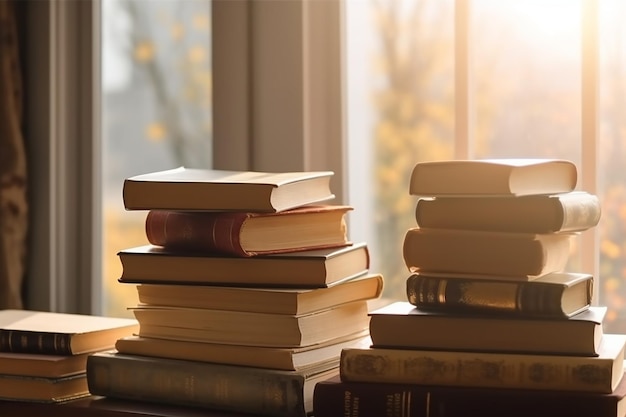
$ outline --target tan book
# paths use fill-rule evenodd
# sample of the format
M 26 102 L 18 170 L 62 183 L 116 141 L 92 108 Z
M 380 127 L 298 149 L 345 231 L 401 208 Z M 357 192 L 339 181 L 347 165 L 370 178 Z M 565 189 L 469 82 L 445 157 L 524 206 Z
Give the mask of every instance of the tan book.
M 594 280 L 591 274 L 567 272 L 554 272 L 540 277 L 532 281 L 526 282 L 507 279 L 492 279 L 470 278 L 448 275 L 411 274 L 406 281 L 407 298 L 410 303 L 423 310 L 463 313 L 505 314 L 523 317 L 550 317 L 561 318 L 570 317 L 587 309 L 591 305 L 594 287 Z
M 0 310 L 0 352 L 11 352 L 65 355 L 75 355 L 108 349 L 114 346 L 116 340 L 121 337 L 131 335 L 138 330 L 138 324 L 136 320 L 128 318 L 116 318 L 88 315 L 22 310 Z
M 372 348 L 347 348 L 342 351 L 340 366 L 341 379 L 347 381 L 377 383 L 409 383 L 428 385 L 549 390 L 566 390 L 607 394 L 613 392 L 622 378 L 624 370 L 624 349 L 626 342 L 626 335 L 618 334 L 605 334 L 597 357 L 492 353 L 476 352 Z
M 411 195 L 424 196 L 461 195 L 525 195 L 561 193 L 573 191 L 577 182 L 577 167 L 573 162 L 561 159 L 519 158 L 506 159 L 448 160 L 422 162 L 415 165 L 411 174 L 409 189 Z
M 276 253 L 296 252 L 306 250 L 346 246 L 350 244 L 347 235 L 346 214 L 354 208 L 350 206 L 334 205 L 309 205 L 275 213 L 150 210 L 146 218 L 145 227 L 147 237 L 150 244 L 176 249 L 244 257 Z
M 321 343 L 302 347 L 287 348 L 222 344 L 151 338 L 136 336 L 132 336 L 119 339 L 116 343 L 116 349 L 121 353 L 145 356 L 228 364 L 263 368 L 287 370 L 303 370 L 318 367 L 325 363 L 338 364 L 340 355 L 342 349 L 352 347 L 367 347 L 372 343 L 366 330 L 357 333 L 347 335 Z
M 280 288 L 264 288 L 200 285 L 174 285 L 142 284 L 137 286 L 139 302 L 143 304 L 182 307 L 277 314 L 296 315 L 306 314 L 355 301 L 376 299 L 380 297 L 383 287 L 383 277 L 379 274 L 371 274 L 339 282 L 331 287 L 310 289 Z
M 125 179 L 123 185 L 123 197 L 124 205 L 127 210 L 150 210 L 154 209 L 173 210 L 205 210 L 228 211 L 277 212 L 305 205 L 329 200 L 335 197 L 330 188 L 330 179 L 334 173 L 328 171 L 271 173 L 247 171 L 230 171 L 179 167 L 174 169 L 143 174 Z
M 122 274 L 118 281 L 124 283 L 174 283 L 215 284 L 264 287 L 271 286 L 316 288 L 329 286 L 343 280 L 362 275 L 368 272 L 370 259 L 368 248 L 364 241 L 344 247 L 241 258 L 229 256 L 221 256 L 169 250 L 161 247 L 147 245 L 123 250 L 118 253 L 122 266 Z
M 509 277 L 519 280 L 532 280 L 542 275 L 563 270 L 569 258 L 572 235 L 568 234 L 545 234 L 513 233 L 460 230 L 411 228 L 406 232 L 403 244 L 403 255 L 406 265 L 411 272 L 444 273 L 454 273 L 486 277 L 493 276 L 500 278 Z
M 583 231 L 596 226 L 601 218 L 601 206 L 597 196 L 583 191 L 574 191 L 567 193 L 544 195 L 514 196 L 473 196 L 421 198 L 416 202 L 415 218 L 418 226 L 424 228 L 457 229 L 529 233 L 549 233 Z
M 0 375 L 0 399 L 32 402 L 53 403 L 58 403 L 84 397 L 90 395 L 88 388 L 88 384 L 86 373 L 84 372 L 80 374 L 59 378 L 30 377 L 10 375 Z
M 377 347 L 385 347 L 422 349 L 456 350 L 574 355 L 583 356 L 597 356 L 603 333 L 603 321 L 608 308 L 591 306 L 588 310 L 567 319 L 557 318 L 538 319 L 534 318 L 513 318 L 503 315 L 476 315 L 429 312 L 418 309 L 407 301 L 399 301 L 370 312 L 370 334 L 373 345 Z
M 86 372 L 86 360 L 89 353 L 74 355 L 53 355 L 34 353 L 24 353 L 0 352 L 0 374 L 9 375 L 38 377 L 49 378 L 60 378 Z
M 226 344 L 277 347 L 294 347 L 314 345 L 367 329 L 369 322 L 367 301 L 357 301 L 329 309 L 308 314 L 295 316 L 280 314 L 254 313 L 235 311 L 216 310 L 143 305 L 132 309 L 140 325 L 138 336 Z

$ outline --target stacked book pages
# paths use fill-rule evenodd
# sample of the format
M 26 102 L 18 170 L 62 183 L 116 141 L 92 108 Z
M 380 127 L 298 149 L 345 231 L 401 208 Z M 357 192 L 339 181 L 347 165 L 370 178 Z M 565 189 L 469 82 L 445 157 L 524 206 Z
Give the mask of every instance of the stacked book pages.
M 107 397 L 200 407 L 228 412 L 275 416 L 304 416 L 312 412 L 312 396 L 315 383 L 338 375 L 342 349 L 370 346 L 368 302 L 381 296 L 383 276 L 369 273 L 369 253 L 366 243 L 349 241 L 346 218 L 352 207 L 327 203 L 334 197 L 330 189 L 331 172 L 260 173 L 178 168 L 129 178 L 124 183 L 123 196 L 126 209 L 146 211 L 146 245 L 122 250 L 118 253 L 123 269 L 119 282 L 137 287 L 138 303 L 131 308 L 139 324 L 138 334 L 118 339 L 114 351 L 91 355 L 86 366 L 90 393 Z
M 135 319 L 103 317 L 74 314 L 24 310 L 0 310 L 0 400 L 10 401 L 50 403 L 59 403 L 88 396 L 89 392 L 86 374 L 86 362 L 90 354 L 110 350 L 119 338 L 131 335 L 139 328 Z
M 410 193 L 416 197 L 416 226 L 406 231 L 402 252 L 409 274 L 406 283 L 407 300 L 395 302 L 370 313 L 371 347 L 344 348 L 341 355 L 340 376 L 316 384 L 314 396 L 315 417 L 345 415 L 374 416 L 536 416 L 624 416 L 626 380 L 623 376 L 626 335 L 603 333 L 606 308 L 592 304 L 595 277 L 587 272 L 567 269 L 575 237 L 599 224 L 600 204 L 596 195 L 576 190 L 577 168 L 571 161 L 550 159 L 492 159 L 417 163 L 410 179 Z

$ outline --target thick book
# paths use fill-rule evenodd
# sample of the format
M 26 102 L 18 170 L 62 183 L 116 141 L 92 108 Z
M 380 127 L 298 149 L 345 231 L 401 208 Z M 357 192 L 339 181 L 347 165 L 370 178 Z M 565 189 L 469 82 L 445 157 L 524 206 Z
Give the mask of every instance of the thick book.
M 138 330 L 138 324 L 136 320 L 127 318 L 118 318 L 76 314 L 23 310 L 10 310 L 0 310 L 0 352 L 7 352 L 30 353 L 60 355 L 74 355 L 112 348 L 119 337 L 131 335 Z
M 566 390 L 539 390 L 463 387 L 405 384 L 355 382 L 341 381 L 338 376 L 316 383 L 313 396 L 314 417 L 335 417 L 340 416 L 363 417 L 540 417 L 623 417 L 626 409 L 626 377 L 622 376 L 620 383 L 612 393 L 606 394 L 589 393 Z
M 383 289 L 383 276 L 379 274 L 369 274 L 343 281 L 327 288 L 263 288 L 208 285 L 173 285 L 143 284 L 137 285 L 138 297 L 139 302 L 143 304 L 249 312 L 294 315 L 307 314 L 356 301 L 379 299 Z
M 509 354 L 498 352 L 467 352 L 451 350 L 431 350 L 379 348 L 370 347 L 360 348 L 346 348 L 341 352 L 340 371 L 341 379 L 347 381 L 379 383 L 411 383 L 423 385 L 463 386 L 520 389 L 557 390 L 569 390 L 582 392 L 611 393 L 616 387 L 624 372 L 624 349 L 626 342 L 626 335 L 618 334 L 604 334 L 598 356 L 591 357 L 579 356 L 567 356 L 548 354 Z
M 410 195 L 423 196 L 478 195 L 520 195 L 553 194 L 573 191 L 577 182 L 577 167 L 572 161 L 557 159 L 526 158 L 498 159 L 457 160 L 433 161 L 417 163 L 414 167 L 410 177 L 409 189 Z
M 288 371 L 183 360 L 168 359 L 124 354 L 113 352 L 98 352 L 90 356 L 87 363 L 87 375 L 89 390 L 92 394 L 108 397 L 186 406 L 204 407 L 210 409 L 246 413 L 276 417 L 304 417 L 311 413 L 313 408 L 313 389 L 317 382 L 331 378 L 339 373 L 337 365 L 304 371 Z
M 138 335 L 148 337 L 239 345 L 246 345 L 276 347 L 293 347 L 313 345 L 367 329 L 369 322 L 367 301 L 358 301 L 320 311 L 303 315 L 293 315 L 258 313 L 146 305 L 137 306 L 132 310 L 140 325 Z
M 607 308 L 592 306 L 587 310 L 567 319 L 557 318 L 548 318 L 544 319 L 513 317 L 502 315 L 477 315 L 430 312 L 418 309 L 407 301 L 398 301 L 370 312 L 370 335 L 374 346 L 400 348 L 481 351 L 516 353 L 529 353 L 589 356 L 597 356 L 603 333 L 603 322 Z
M 168 247 L 173 249 L 222 254 L 242 257 L 276 253 L 295 252 L 305 250 L 349 246 L 345 216 L 353 207 L 338 205 L 310 205 L 276 213 L 240 212 L 219 212 L 152 210 L 148 212 L 145 222 L 145 228 L 148 241 L 154 245 Z
M 34 353 L 24 353 L 0 352 L 0 374 L 9 375 L 30 377 L 59 378 L 84 373 L 86 368 L 86 361 L 89 353 L 74 355 L 53 355 Z
M 347 279 L 365 274 L 369 271 L 370 260 L 368 247 L 363 241 L 344 247 L 250 257 L 221 256 L 170 250 L 152 245 L 146 245 L 123 250 L 118 253 L 122 266 L 122 274 L 118 281 L 123 283 L 218 284 L 231 286 L 278 287 L 299 287 L 318 288 L 330 286 Z
M 249 171 L 229 171 L 180 167 L 174 169 L 143 174 L 125 179 L 123 185 L 123 200 L 126 210 L 204 210 L 227 211 L 278 212 L 309 204 L 330 200 L 335 197 L 330 188 L 330 182 L 333 172 L 326 171 L 269 173 Z
M 568 272 L 553 272 L 528 282 L 521 281 L 473 278 L 467 278 L 449 275 L 429 275 L 428 273 L 412 274 L 406 279 L 406 288 L 407 298 L 410 303 L 422 310 L 462 313 L 488 313 L 540 318 L 544 317 L 567 318 L 588 309 L 591 304 L 594 290 L 594 280 L 591 274 Z
M 403 258 L 410 272 L 454 273 L 484 276 L 509 277 L 519 280 L 532 280 L 542 275 L 563 270 L 568 263 L 572 236 L 568 234 L 539 234 L 437 229 L 409 228 L 406 233 L 403 244 Z
M 0 374 L 0 400 L 13 400 L 33 402 L 52 403 L 58 403 L 88 396 L 89 394 L 86 372 L 65 377 L 53 378 L 36 377 L 32 376 L 8 375 Z
M 514 196 L 486 196 L 428 197 L 417 199 L 415 217 L 418 226 L 424 228 L 457 229 L 527 233 L 550 233 L 583 231 L 596 226 L 601 218 L 601 205 L 597 196 L 583 191 L 574 191 L 567 193 L 544 195 Z
M 222 344 L 151 338 L 136 336 L 131 336 L 119 339 L 116 343 L 117 352 L 128 354 L 175 359 L 181 359 L 274 369 L 291 370 L 303 370 L 331 363 L 338 364 L 342 349 L 352 347 L 367 347 L 372 343 L 366 330 L 357 333 L 344 336 L 321 343 L 308 346 L 287 348 Z

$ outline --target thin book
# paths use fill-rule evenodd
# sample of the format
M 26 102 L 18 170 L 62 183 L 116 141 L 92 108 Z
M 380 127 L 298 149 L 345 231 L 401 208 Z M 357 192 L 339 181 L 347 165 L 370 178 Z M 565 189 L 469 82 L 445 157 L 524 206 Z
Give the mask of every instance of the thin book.
M 274 173 L 250 171 L 232 171 L 180 167 L 173 169 L 137 175 L 125 179 L 122 191 L 124 206 L 127 210 L 201 210 L 267 212 L 278 212 L 309 204 L 319 203 L 335 198 L 330 188 L 330 180 L 333 175 L 331 171 L 290 172 Z

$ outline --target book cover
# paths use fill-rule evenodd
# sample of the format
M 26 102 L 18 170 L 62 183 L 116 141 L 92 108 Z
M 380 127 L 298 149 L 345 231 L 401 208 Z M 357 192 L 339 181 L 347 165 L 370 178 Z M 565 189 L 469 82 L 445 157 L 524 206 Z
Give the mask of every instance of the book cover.
M 53 355 L 34 353 L 26 353 L 0 352 L 0 374 L 8 375 L 34 377 L 53 378 L 58 378 L 83 373 L 85 372 L 88 353 L 73 355 Z
M 146 237 L 151 244 L 176 249 L 245 257 L 266 254 L 292 252 L 315 249 L 349 246 L 345 215 L 354 208 L 349 206 L 331 205 L 310 205 L 274 213 L 242 212 L 222 212 L 150 210 L 147 215 L 145 223 Z
M 301 287 L 318 288 L 331 286 L 343 280 L 362 275 L 368 272 L 370 263 L 368 247 L 363 241 L 344 247 L 241 258 L 229 256 L 209 255 L 201 253 L 169 250 L 165 248 L 149 245 L 125 249 L 119 252 L 118 256 L 122 265 L 122 274 L 118 281 L 123 283 L 216 284 L 234 286 L 273 287 Z
M 626 403 L 626 378 L 622 377 L 620 383 L 612 393 L 606 394 L 588 393 L 565 390 L 536 390 L 440 386 L 408 384 L 374 383 L 341 381 L 338 376 L 316 383 L 313 398 L 314 417 L 335 417 L 340 416 L 365 417 L 504 417 L 622 417 Z
M 131 335 L 138 330 L 138 322 L 133 319 L 74 314 L 24 310 L 10 310 L 0 310 L 0 352 L 10 352 L 64 355 L 74 355 L 112 348 L 118 337 Z
M 131 336 L 119 339 L 116 343 L 117 352 L 128 354 L 175 359 L 180 359 L 264 368 L 288 370 L 304 370 L 332 363 L 338 366 L 341 349 L 351 347 L 368 347 L 371 343 L 368 331 L 364 330 L 354 334 L 350 334 L 321 343 L 308 346 L 288 348 L 222 344 L 202 342 L 195 342 Z
M 577 167 L 572 161 L 557 159 L 525 158 L 500 159 L 452 160 L 423 162 L 415 164 L 410 178 L 409 191 L 411 195 L 424 196 L 459 195 L 519 195 L 552 194 L 574 191 L 577 181 Z
M 5 400 L 13 400 L 39 402 L 48 403 L 56 403 L 78 398 L 85 397 L 89 395 L 86 373 L 82 373 L 64 377 L 54 378 L 14 375 L 6 375 L 0 374 L 0 399 Z
M 557 318 L 547 318 L 543 319 L 515 317 L 500 315 L 457 314 L 425 311 L 418 309 L 407 301 L 399 301 L 370 312 L 370 334 L 374 346 L 379 347 L 480 351 L 518 353 L 556 354 L 579 356 L 597 356 L 603 333 L 603 321 L 608 308 L 592 306 L 587 310 L 567 319 Z
M 300 315 L 322 310 L 355 301 L 378 299 L 382 293 L 384 281 L 381 274 L 368 274 L 339 282 L 335 285 L 323 288 L 264 288 L 221 286 L 215 285 L 173 285 L 143 284 L 137 285 L 138 299 L 141 304 L 250 312 L 293 315 Z
M 107 397 L 185 406 L 204 407 L 208 409 L 247 413 L 277 417 L 304 417 L 311 413 L 313 406 L 313 388 L 317 382 L 339 374 L 337 365 L 304 371 L 287 371 L 182 360 L 167 359 L 123 354 L 115 352 L 99 352 L 90 356 L 87 363 L 87 376 L 89 389 L 92 394 Z
M 569 272 L 557 272 L 544 275 L 530 282 L 515 281 L 508 279 L 485 279 L 423 273 L 410 275 L 406 281 L 407 300 L 419 309 L 446 312 L 452 312 L 508 314 L 516 316 L 565 318 L 580 313 L 591 305 L 594 287 L 594 277 L 589 274 Z
M 539 234 L 437 229 L 424 229 L 415 227 L 407 230 L 403 244 L 403 258 L 410 272 L 458 273 L 487 276 L 510 277 L 519 280 L 532 280 L 547 273 L 561 271 L 565 268 L 570 255 L 571 234 Z
M 296 316 L 277 314 L 257 313 L 146 305 L 131 308 L 140 325 L 138 335 L 148 337 L 229 344 L 277 347 L 295 347 L 313 345 L 367 329 L 369 322 L 367 301 L 357 301 L 317 312 Z
M 415 217 L 418 226 L 425 228 L 458 229 L 529 233 L 548 233 L 584 231 L 597 225 L 601 216 L 601 205 L 597 196 L 583 191 L 574 191 L 567 193 L 544 195 L 514 196 L 472 196 L 421 198 L 416 203 Z
M 333 199 L 334 195 L 330 189 L 330 182 L 333 172 L 325 171 L 269 173 L 248 171 L 232 171 L 180 167 L 173 169 L 143 174 L 125 179 L 123 185 L 123 200 L 126 210 L 204 210 L 229 211 L 276 212 Z
M 564 356 L 552 354 L 509 354 L 497 352 L 468 352 L 449 350 L 432 350 L 377 348 L 347 348 L 342 351 L 340 366 L 341 380 L 378 383 L 411 383 L 425 385 L 465 386 L 521 389 L 556 390 L 568 390 L 584 392 L 611 393 L 616 387 L 624 372 L 624 347 L 626 343 L 626 335 L 616 334 L 604 334 L 598 356 L 593 357 L 575 356 Z

